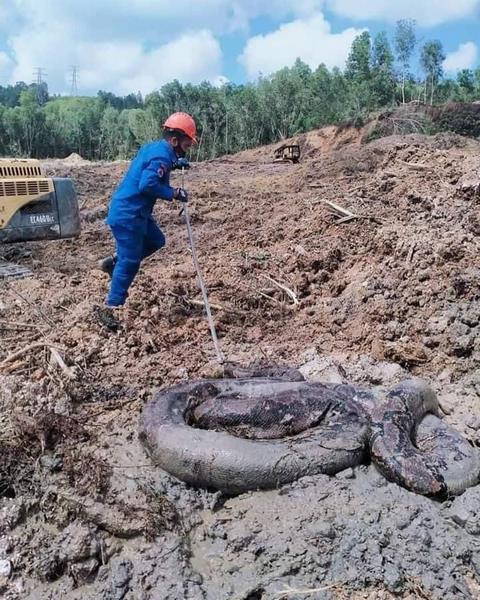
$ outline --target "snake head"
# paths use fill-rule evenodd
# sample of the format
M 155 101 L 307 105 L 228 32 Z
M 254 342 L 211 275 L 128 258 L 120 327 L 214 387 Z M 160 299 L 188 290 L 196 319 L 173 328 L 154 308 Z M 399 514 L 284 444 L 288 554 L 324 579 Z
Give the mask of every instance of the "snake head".
M 439 417 L 439 406 L 437 396 L 433 389 L 425 380 L 418 378 L 413 378 L 401 382 L 397 385 L 389 392 L 388 397 L 400 396 L 409 412 L 413 413 L 419 422 L 426 413 L 432 413 Z

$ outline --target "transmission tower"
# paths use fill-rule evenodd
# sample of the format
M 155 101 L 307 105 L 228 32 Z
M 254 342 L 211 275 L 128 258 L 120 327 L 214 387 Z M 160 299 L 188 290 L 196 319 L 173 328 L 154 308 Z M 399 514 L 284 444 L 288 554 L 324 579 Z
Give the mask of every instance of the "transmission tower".
M 32 82 L 36 84 L 37 103 L 41 103 L 42 99 L 42 83 L 44 83 L 44 78 L 47 74 L 45 69 L 41 67 L 37 67 L 33 73 L 34 77 L 34 81 Z
M 71 96 L 77 96 L 78 94 L 77 79 L 78 81 L 78 66 L 74 64 L 71 68 Z

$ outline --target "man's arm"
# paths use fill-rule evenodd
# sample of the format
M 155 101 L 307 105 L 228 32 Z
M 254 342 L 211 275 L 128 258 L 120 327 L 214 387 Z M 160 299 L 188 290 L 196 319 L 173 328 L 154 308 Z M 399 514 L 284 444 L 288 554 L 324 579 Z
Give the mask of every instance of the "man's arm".
M 159 198 L 170 201 L 174 198 L 175 189 L 162 181 L 163 177 L 169 172 L 170 167 L 165 160 L 159 159 L 152 159 L 147 165 L 142 172 L 139 183 L 139 192 L 155 199 Z

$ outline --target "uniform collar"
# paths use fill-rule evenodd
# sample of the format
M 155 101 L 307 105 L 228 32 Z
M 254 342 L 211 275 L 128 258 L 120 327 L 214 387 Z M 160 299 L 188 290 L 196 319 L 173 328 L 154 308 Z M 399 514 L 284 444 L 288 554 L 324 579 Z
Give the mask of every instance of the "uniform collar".
M 160 143 L 166 148 L 169 154 L 169 156 L 173 164 L 177 163 L 178 157 L 175 152 L 171 145 L 164 139 L 162 139 Z

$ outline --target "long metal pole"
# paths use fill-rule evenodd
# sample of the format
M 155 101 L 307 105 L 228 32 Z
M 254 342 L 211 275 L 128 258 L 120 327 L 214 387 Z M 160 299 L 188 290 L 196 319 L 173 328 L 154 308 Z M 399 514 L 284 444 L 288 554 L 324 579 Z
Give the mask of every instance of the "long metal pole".
M 208 322 L 212 338 L 216 352 L 218 361 L 222 365 L 225 361 L 225 359 L 219 345 L 218 339 L 209 303 L 207 291 L 201 272 L 196 251 L 187 203 L 186 202 L 183 206 L 187 229 L 192 255 L 193 261 L 202 295 L 207 315 Z M 182 187 L 184 187 L 184 173 L 185 169 L 182 166 Z

